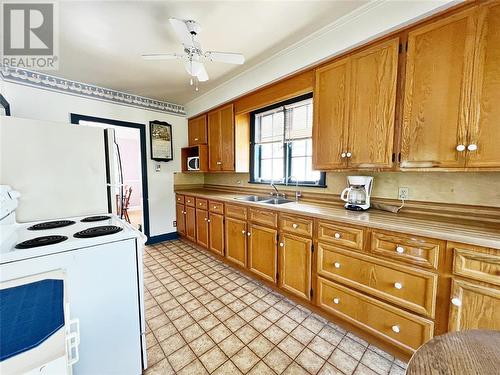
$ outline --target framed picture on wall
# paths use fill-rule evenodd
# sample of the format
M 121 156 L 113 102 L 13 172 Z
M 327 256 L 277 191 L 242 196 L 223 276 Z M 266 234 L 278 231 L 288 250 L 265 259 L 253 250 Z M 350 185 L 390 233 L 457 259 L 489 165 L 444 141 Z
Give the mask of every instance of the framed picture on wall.
M 151 155 L 151 159 L 157 161 L 169 161 L 173 160 L 172 130 L 172 126 L 166 122 L 156 121 L 150 121 L 150 135 Z
M 0 93 L 0 115 L 9 116 L 10 116 L 10 106 L 6 99 Z

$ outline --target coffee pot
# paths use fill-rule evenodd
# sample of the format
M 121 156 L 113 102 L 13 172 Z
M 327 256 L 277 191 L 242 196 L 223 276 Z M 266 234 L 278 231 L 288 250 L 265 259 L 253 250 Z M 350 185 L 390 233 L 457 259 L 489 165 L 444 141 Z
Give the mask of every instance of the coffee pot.
M 366 210 L 370 207 L 370 196 L 372 191 L 373 177 L 369 176 L 347 176 L 348 187 L 343 190 L 341 194 L 341 199 L 347 203 L 343 206 L 349 210 L 359 211 Z

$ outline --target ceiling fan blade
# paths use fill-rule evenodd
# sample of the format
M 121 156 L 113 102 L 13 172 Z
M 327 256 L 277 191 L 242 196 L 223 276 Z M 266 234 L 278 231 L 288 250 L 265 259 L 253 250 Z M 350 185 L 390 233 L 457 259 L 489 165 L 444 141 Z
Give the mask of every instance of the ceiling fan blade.
M 146 60 L 163 60 L 178 59 L 182 59 L 186 57 L 186 55 L 182 54 L 172 53 L 168 53 L 170 54 L 144 54 L 143 53 L 142 58 Z
M 185 47 L 195 47 L 193 39 L 193 37 L 190 32 L 185 22 L 182 20 L 174 18 L 170 18 L 169 20 L 174 30 L 174 31 L 181 42 Z
M 186 61 L 184 65 L 187 72 L 192 76 L 197 76 L 200 71 L 203 67 L 203 64 L 198 61 Z
M 204 65 L 200 63 L 200 68 L 196 76 L 197 76 L 198 81 L 203 82 L 210 80 L 208 74 Z
M 205 57 L 210 60 L 220 62 L 232 64 L 243 64 L 245 61 L 244 55 L 237 53 L 218 52 L 214 51 L 208 51 L 205 53 Z

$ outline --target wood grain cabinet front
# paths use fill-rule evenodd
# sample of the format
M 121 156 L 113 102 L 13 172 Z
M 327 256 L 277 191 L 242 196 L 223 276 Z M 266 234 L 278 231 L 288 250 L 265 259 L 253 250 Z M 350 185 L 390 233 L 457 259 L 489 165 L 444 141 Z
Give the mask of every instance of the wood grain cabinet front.
M 318 277 L 318 304 L 327 311 L 399 347 L 407 353 L 412 353 L 420 346 L 433 337 L 434 324 L 432 321 L 407 312 L 338 284 Z
M 196 202 L 196 198 L 192 196 L 185 196 L 185 205 L 188 206 L 195 207 L 196 205 L 195 200 Z
M 437 275 L 431 272 L 420 270 L 371 257 L 366 255 L 339 248 L 318 242 L 317 270 L 318 274 L 383 299 L 399 306 L 429 317 L 434 317 L 437 286 Z
M 195 203 L 196 208 L 198 209 L 207 210 L 208 208 L 208 201 L 206 199 L 196 198 Z
M 224 204 L 220 202 L 213 201 L 209 201 L 208 204 L 208 208 L 210 212 L 221 214 L 224 214 Z
M 448 243 L 448 249 L 453 250 L 453 274 L 475 280 L 489 283 L 500 286 L 500 250 L 462 244 Z
M 209 237 L 209 231 L 208 212 L 205 210 L 196 208 L 196 233 L 197 243 L 203 247 L 208 248 L 209 242 L 208 243 Z
M 224 256 L 224 216 L 219 214 L 213 213 L 209 213 L 209 249 L 220 255 Z
M 307 300 L 311 300 L 311 272 L 312 250 L 312 240 L 309 238 L 305 238 L 286 233 L 281 233 L 278 250 L 279 254 L 279 286 L 285 290 L 299 297 Z
M 186 214 L 185 213 L 186 223 L 185 221 L 186 229 L 186 237 L 190 240 L 194 242 L 196 242 L 196 211 L 195 207 L 187 206 L 185 206 L 185 210 Z
M 249 208 L 249 221 L 268 226 L 276 228 L 278 224 L 278 216 L 277 212 L 271 211 L 267 209 Z
M 500 288 L 462 280 L 454 278 L 452 282 L 451 299 L 449 321 L 449 331 L 455 331 L 474 329 L 483 329 L 500 330 Z
M 184 204 L 181 204 L 177 203 L 176 206 L 176 212 L 177 232 L 181 235 L 185 235 L 186 233 L 186 221 L 185 214 L 186 216 L 185 208 Z
M 209 170 L 214 172 L 221 171 L 235 171 L 235 121 L 233 108 L 233 104 L 230 104 L 221 108 L 208 113 L 208 130 L 209 164 Z
M 225 207 L 225 213 L 226 217 L 230 217 L 238 219 L 245 220 L 247 219 L 247 208 L 243 206 L 239 205 L 227 204 L 226 202 Z
M 415 236 L 399 233 L 374 230 L 371 233 L 371 246 L 370 251 L 375 255 L 414 265 L 437 270 L 439 257 L 440 249 L 444 250 L 446 242 L 418 236 Z
M 195 118 L 189 119 L 188 124 L 188 136 L 189 146 L 193 146 L 201 144 L 207 144 L 207 115 L 203 115 Z
M 298 217 L 295 215 L 280 214 L 279 219 L 279 224 L 280 230 L 286 232 L 297 235 L 309 237 L 313 237 L 313 219 L 309 218 Z
M 338 245 L 359 250 L 363 250 L 364 238 L 364 230 L 361 228 L 339 224 L 331 222 L 320 221 L 318 222 L 317 237 L 318 241 L 330 242 Z
M 268 281 L 276 284 L 277 278 L 277 241 L 278 231 L 275 229 L 265 227 L 255 224 L 249 224 L 248 229 L 248 269 Z
M 237 264 L 243 267 L 247 267 L 247 236 L 248 238 L 247 224 L 245 220 L 236 219 L 226 216 L 225 221 L 225 255 L 228 260 Z
M 177 194 L 176 197 L 176 203 L 180 204 L 184 204 L 185 203 L 184 200 L 184 195 L 181 195 Z

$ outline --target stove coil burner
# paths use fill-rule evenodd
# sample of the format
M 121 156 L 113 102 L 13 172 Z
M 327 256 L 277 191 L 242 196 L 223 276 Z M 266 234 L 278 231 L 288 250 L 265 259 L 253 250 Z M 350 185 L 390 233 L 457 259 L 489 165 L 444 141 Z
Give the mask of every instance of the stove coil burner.
M 30 230 L 45 230 L 59 228 L 69 226 L 75 224 L 75 221 L 69 220 L 58 220 L 54 221 L 46 222 L 36 224 L 31 226 L 26 229 Z
M 107 235 L 117 233 L 123 230 L 123 228 L 116 226 L 111 225 L 107 225 L 105 226 L 101 226 L 89 228 L 76 233 L 74 235 L 75 238 L 89 238 Z
M 68 239 L 68 237 L 59 235 L 52 235 L 50 236 L 44 236 L 31 239 L 24 241 L 20 243 L 15 246 L 16 249 L 26 249 L 30 248 L 43 246 L 55 244 L 64 241 Z
M 81 222 L 93 222 L 107 220 L 111 218 L 111 216 L 99 215 L 101 216 L 93 216 L 87 217 L 81 220 Z

